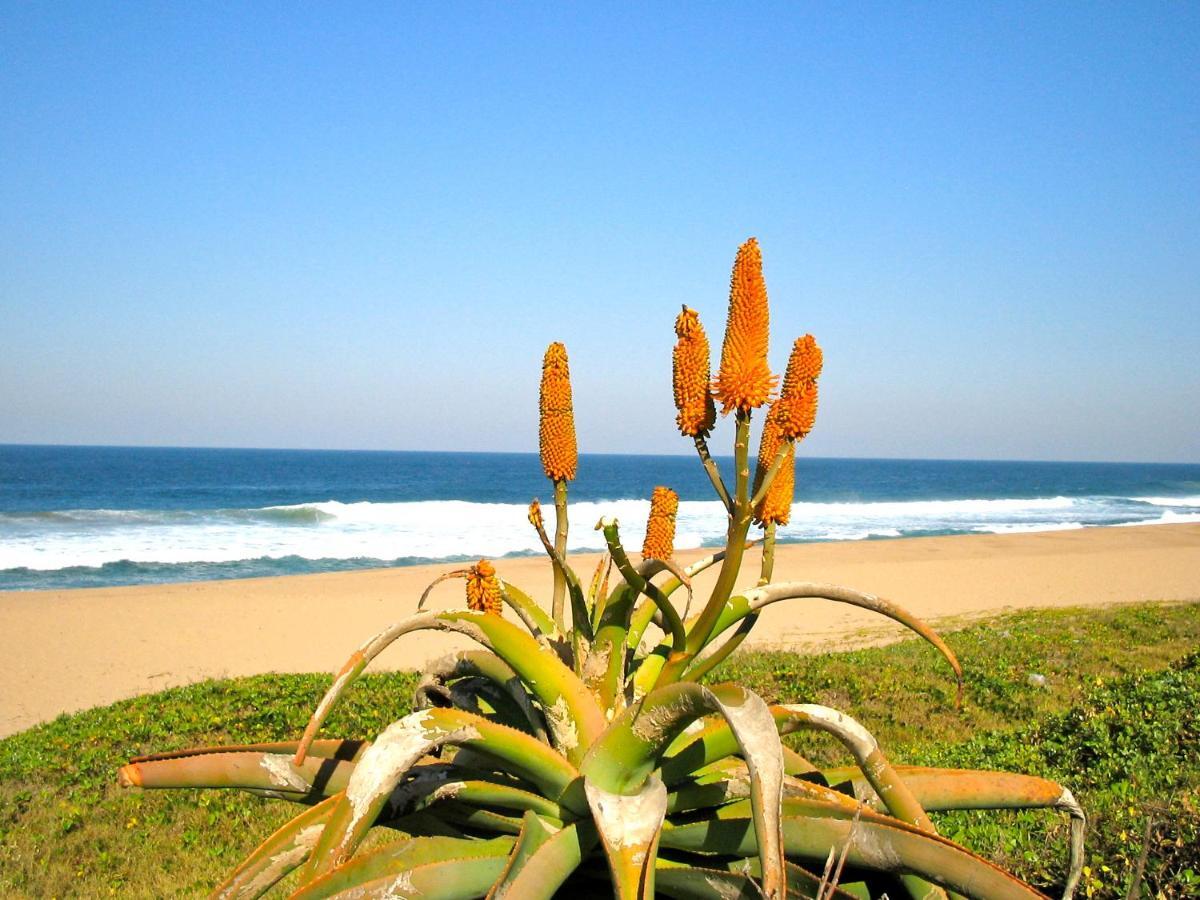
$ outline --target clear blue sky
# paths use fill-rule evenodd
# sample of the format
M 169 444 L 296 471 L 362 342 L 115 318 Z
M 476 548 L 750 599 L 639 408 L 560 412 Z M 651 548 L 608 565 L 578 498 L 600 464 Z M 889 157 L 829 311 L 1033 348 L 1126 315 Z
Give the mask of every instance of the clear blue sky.
M 0 442 L 528 450 L 536 448 L 536 394 L 541 350 L 556 338 L 569 347 L 584 452 L 689 452 L 673 428 L 668 372 L 673 320 L 681 302 L 698 308 L 718 346 L 733 251 L 750 234 L 762 242 L 773 309 L 773 359 L 781 368 L 792 337 L 811 330 L 827 351 L 821 411 L 807 454 L 1200 461 L 1200 5 L 1177 3 L 830 5 L 660 4 L 649 10 L 614 4 L 5 4 L 0 15 Z

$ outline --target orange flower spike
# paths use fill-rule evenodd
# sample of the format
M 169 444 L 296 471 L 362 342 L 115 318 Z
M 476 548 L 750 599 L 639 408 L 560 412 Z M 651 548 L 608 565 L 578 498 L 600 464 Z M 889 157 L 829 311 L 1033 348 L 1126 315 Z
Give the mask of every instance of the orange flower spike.
M 762 271 L 761 251 L 754 237 L 739 247 L 732 271 L 728 317 L 719 373 L 714 386 L 717 399 L 722 403 L 722 415 L 736 409 L 745 413 L 767 402 L 777 379 L 771 374 L 767 360 L 769 321 L 768 299 Z
M 793 501 L 795 477 L 795 450 L 793 445 L 787 451 L 787 456 L 772 482 L 770 487 L 755 513 L 755 520 L 764 525 L 772 522 L 779 525 L 787 525 L 790 517 L 791 506 Z
M 807 436 L 815 422 L 818 398 L 817 381 L 823 367 L 823 353 L 811 335 L 805 335 L 795 341 L 786 372 L 779 402 L 784 409 L 781 413 L 780 424 L 785 438 L 799 440 Z
M 675 491 L 663 486 L 656 486 L 653 491 L 649 516 L 642 552 L 643 559 L 669 560 L 673 555 L 673 548 L 679 499 Z
M 468 607 L 474 611 L 498 615 L 502 614 L 501 591 L 494 567 L 488 560 L 480 560 L 477 564 L 469 568 L 466 578 L 466 592 Z
M 555 481 L 575 479 L 578 458 L 567 353 L 563 344 L 555 342 L 549 345 L 544 356 L 539 402 L 540 418 L 539 432 L 541 461 L 547 477 Z
M 771 483 L 765 496 L 754 512 L 755 521 L 763 525 L 771 522 L 787 525 L 794 492 L 794 446 L 789 446 L 786 457 Z M 766 418 L 760 443 L 755 489 L 760 485 L 781 447 L 787 439 L 784 430 L 784 424 L 790 417 L 782 400 L 777 400 L 772 406 Z
M 684 306 L 675 323 L 675 331 L 678 339 L 673 352 L 673 387 L 675 404 L 678 411 L 677 424 L 683 436 L 705 437 L 715 425 L 715 408 L 710 388 L 711 376 L 709 343 L 696 311 Z

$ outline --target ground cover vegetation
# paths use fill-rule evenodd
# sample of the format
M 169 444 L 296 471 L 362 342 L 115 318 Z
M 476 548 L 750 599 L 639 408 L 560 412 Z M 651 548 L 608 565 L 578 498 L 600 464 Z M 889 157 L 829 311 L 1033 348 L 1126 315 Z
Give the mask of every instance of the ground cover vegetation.
M 1185 897 L 1200 894 L 1200 702 L 1200 606 L 1149 604 L 1123 607 L 1025 612 L 982 621 L 944 635 L 965 666 L 964 705 L 957 711 L 943 672 L 920 641 L 817 655 L 745 651 L 730 658 L 723 672 L 766 698 L 805 696 L 830 705 L 851 705 L 899 763 L 1006 768 L 1042 772 L 1070 786 L 1088 812 L 1087 863 L 1080 893 L 1103 898 L 1124 897 L 1145 852 L 1138 897 Z M 232 866 L 292 814 L 293 805 L 230 791 L 128 792 L 113 784 L 112 768 L 141 753 L 200 745 L 280 741 L 295 734 L 328 684 L 328 675 L 271 675 L 205 682 L 63 717 L 0 742 L 0 897 L 191 897 L 204 895 Z M 1051 811 L 935 814 L 942 832 L 991 856 L 1023 878 L 1053 894 L 1064 876 L 1063 819 Z M 327 721 L 331 734 L 375 733 L 408 709 L 420 675 L 407 672 L 367 674 Z M 837 766 L 847 759 L 834 743 L 787 738 L 816 762 Z M 1030 684 L 1031 673 L 1045 676 L 1045 686 Z

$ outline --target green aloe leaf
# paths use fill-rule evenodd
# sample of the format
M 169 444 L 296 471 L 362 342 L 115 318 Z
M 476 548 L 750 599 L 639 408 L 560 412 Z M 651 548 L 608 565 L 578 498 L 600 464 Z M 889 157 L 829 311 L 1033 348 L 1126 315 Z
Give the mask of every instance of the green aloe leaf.
M 631 794 L 611 793 L 585 779 L 585 791 L 595 825 L 600 834 L 614 883 L 614 894 L 617 900 L 653 900 L 655 888 L 654 862 L 659 837 L 667 809 L 667 792 L 660 779 L 651 774 L 638 792 Z
M 334 796 L 299 814 L 275 832 L 246 857 L 221 885 L 215 889 L 212 896 L 218 900 L 251 900 L 261 896 L 292 871 L 307 861 L 338 798 Z
M 437 859 L 417 865 L 411 865 L 378 877 L 370 877 L 370 866 L 360 864 L 360 859 L 353 860 L 338 870 L 308 883 L 292 895 L 292 900 L 320 900 L 337 897 L 356 900 L 470 900 L 484 895 L 503 870 L 507 859 L 502 853 L 461 858 Z M 370 857 L 364 856 L 361 860 L 370 863 Z
M 547 826 L 533 811 L 528 811 L 524 815 L 520 832 L 502 875 L 490 889 L 486 900 L 499 900 L 510 895 L 509 888 L 529 860 L 553 835 L 557 829 Z
M 614 721 L 586 757 L 581 768 L 587 780 L 612 793 L 631 793 L 639 790 L 659 762 L 666 748 L 690 723 L 709 713 L 719 713 L 727 722 L 749 769 L 755 827 L 761 839 L 760 855 L 764 872 L 764 892 L 769 899 L 784 896 L 783 852 L 780 844 L 779 815 L 783 776 L 783 754 L 775 723 L 766 704 L 752 693 L 736 685 L 720 685 L 710 688 L 693 683 L 678 683 L 656 689 Z
M 581 760 L 587 748 L 605 728 L 606 720 L 596 701 L 581 680 L 554 655 L 544 650 L 533 637 L 499 616 L 482 613 L 456 611 L 416 614 L 382 631 L 356 651 L 342 668 L 310 719 L 296 754 L 297 762 L 301 761 L 324 720 L 342 695 L 375 657 L 401 636 L 421 630 L 441 630 L 461 633 L 489 648 L 513 669 L 543 706 L 556 744 L 574 763 Z

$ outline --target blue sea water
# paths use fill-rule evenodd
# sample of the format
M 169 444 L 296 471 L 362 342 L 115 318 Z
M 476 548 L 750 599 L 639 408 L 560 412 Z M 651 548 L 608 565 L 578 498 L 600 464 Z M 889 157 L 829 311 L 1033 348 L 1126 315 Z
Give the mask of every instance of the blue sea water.
M 90 447 L 0 445 L 0 590 L 57 588 L 275 575 L 537 553 L 540 545 L 525 519 L 527 503 L 536 495 L 547 501 L 552 496 L 535 454 L 505 454 Z M 1200 521 L 1200 465 L 801 458 L 797 460 L 797 489 L 791 524 L 779 531 L 782 542 L 830 541 L 981 532 L 1000 533 L 1148 523 Z M 671 485 L 681 496 L 676 544 L 681 548 L 721 544 L 725 516 L 694 456 L 584 455 L 571 490 L 572 550 L 602 549 L 600 537 L 591 527 L 602 514 L 618 516 L 627 545 L 640 546 L 651 490 L 657 484 Z

